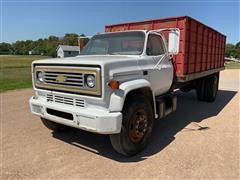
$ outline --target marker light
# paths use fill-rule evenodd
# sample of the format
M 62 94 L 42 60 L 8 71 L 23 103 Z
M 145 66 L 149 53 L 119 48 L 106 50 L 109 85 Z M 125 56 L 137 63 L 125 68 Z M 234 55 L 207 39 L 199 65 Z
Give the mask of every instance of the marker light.
M 114 80 L 112 80 L 107 84 L 113 89 L 119 89 L 119 85 L 120 85 L 118 81 Z

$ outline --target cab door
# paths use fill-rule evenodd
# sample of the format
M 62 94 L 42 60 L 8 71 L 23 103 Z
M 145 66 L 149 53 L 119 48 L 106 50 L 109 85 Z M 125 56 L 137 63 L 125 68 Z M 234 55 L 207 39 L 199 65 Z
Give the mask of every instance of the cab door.
M 163 38 L 160 34 L 156 33 L 149 33 L 148 36 L 147 44 L 146 49 L 146 55 L 151 62 L 152 64 L 151 70 L 150 68 L 149 72 L 151 85 L 155 95 L 160 95 L 166 92 L 170 89 L 173 79 L 173 66 L 171 61 L 168 55 L 165 43 L 163 40 Z

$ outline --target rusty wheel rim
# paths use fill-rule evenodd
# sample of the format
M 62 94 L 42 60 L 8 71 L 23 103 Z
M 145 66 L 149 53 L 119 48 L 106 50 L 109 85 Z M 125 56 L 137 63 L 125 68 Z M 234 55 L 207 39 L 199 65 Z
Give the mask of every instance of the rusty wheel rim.
M 148 126 L 148 120 L 146 111 L 143 109 L 138 109 L 132 116 L 129 123 L 129 136 L 130 140 L 134 143 L 138 143 L 143 140 L 147 132 Z

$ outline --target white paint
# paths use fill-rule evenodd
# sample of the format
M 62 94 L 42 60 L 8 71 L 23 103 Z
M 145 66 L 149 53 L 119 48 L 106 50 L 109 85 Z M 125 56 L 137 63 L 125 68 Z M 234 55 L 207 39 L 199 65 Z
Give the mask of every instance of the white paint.
M 155 103 L 155 96 L 166 93 L 170 89 L 173 79 L 173 66 L 170 60 L 166 44 L 166 41 L 162 35 L 156 32 L 151 32 L 143 31 L 146 36 L 143 53 L 140 55 L 98 55 L 80 56 L 67 58 L 59 58 L 36 61 L 34 61 L 33 65 L 42 64 L 56 64 L 56 66 L 60 65 L 67 64 L 73 68 L 81 68 L 81 66 L 74 67 L 75 64 L 88 66 L 89 65 L 97 65 L 101 66 L 101 88 L 102 96 L 98 97 L 83 95 L 69 94 L 51 91 L 37 89 L 34 87 L 35 91 L 45 93 L 50 92 L 64 96 L 75 97 L 84 99 L 87 104 L 87 107 L 81 108 L 71 107 L 70 109 L 67 105 L 59 104 L 50 104 L 44 101 L 44 97 L 38 97 L 38 99 L 30 99 L 30 106 L 33 104 L 39 104 L 45 108 L 50 107 L 53 109 L 61 110 L 66 112 L 70 112 L 75 115 L 79 115 L 78 118 L 74 118 L 73 122 L 59 118 L 54 117 L 46 113 L 41 116 L 53 121 L 75 127 L 77 121 L 81 125 L 76 127 L 94 132 L 108 134 L 120 132 L 122 117 L 121 111 L 123 107 L 126 96 L 131 91 L 139 88 L 148 87 L 151 89 L 153 96 L 153 102 Z M 157 56 L 150 56 L 146 55 L 147 38 L 150 33 L 158 34 L 163 40 L 165 50 L 165 54 Z M 108 85 L 108 81 L 112 79 L 116 80 L 120 82 L 120 88 L 117 90 L 112 90 Z M 143 75 L 143 71 L 147 71 L 147 75 Z M 155 104 L 154 105 L 155 118 L 156 114 Z M 62 52 L 60 50 L 60 57 Z

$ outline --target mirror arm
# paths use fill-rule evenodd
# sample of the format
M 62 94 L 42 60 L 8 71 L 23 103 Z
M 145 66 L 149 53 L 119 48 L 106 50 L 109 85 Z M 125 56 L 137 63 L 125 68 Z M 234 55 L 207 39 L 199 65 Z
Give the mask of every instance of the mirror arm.
M 154 65 L 154 69 L 156 69 L 158 65 L 162 62 L 163 58 L 168 54 L 166 52 L 159 60 L 155 66 Z

